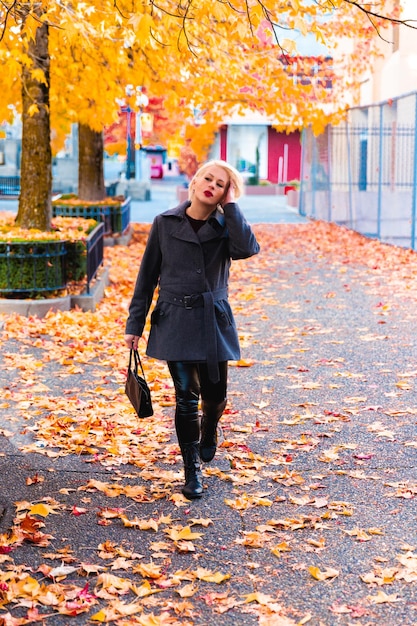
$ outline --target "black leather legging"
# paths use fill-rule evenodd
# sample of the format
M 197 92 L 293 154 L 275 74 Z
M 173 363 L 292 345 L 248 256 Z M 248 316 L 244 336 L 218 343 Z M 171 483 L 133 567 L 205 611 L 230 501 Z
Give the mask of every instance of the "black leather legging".
M 216 403 L 220 404 L 225 401 L 227 393 L 227 379 L 228 361 L 219 362 L 219 368 L 220 380 L 216 383 L 210 382 L 207 365 L 203 363 L 169 361 L 168 366 L 175 388 L 176 398 L 175 427 L 179 443 L 184 444 L 198 441 L 200 436 L 200 430 L 198 412 L 199 395 L 204 402 Z

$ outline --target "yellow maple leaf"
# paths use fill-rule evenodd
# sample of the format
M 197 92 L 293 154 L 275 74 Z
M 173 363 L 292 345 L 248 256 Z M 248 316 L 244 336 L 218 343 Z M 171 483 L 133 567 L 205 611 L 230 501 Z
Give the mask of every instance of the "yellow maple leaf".
M 100 574 L 97 578 L 97 586 L 101 585 L 104 588 L 111 587 L 117 590 L 122 593 L 127 593 L 127 591 L 131 589 L 132 584 L 130 580 L 123 578 L 105 572 Z
M 229 365 L 239 367 L 251 367 L 255 362 L 254 360 L 246 359 L 239 359 L 241 360 L 233 361 L 229 361 Z
M 261 409 L 265 408 L 270 405 L 270 403 L 269 402 L 261 401 L 259 402 L 252 402 L 253 405 L 259 407 L 257 408 Z
M 213 572 L 209 570 L 202 568 L 198 568 L 194 573 L 197 578 L 206 582 L 213 582 L 219 584 L 231 578 L 231 574 L 223 574 L 219 572 Z
M 368 599 L 374 604 L 388 603 L 393 602 L 397 602 L 401 601 L 397 594 L 387 594 L 381 590 L 379 590 L 376 596 L 368 596 Z
M 125 515 L 121 515 L 120 518 L 122 521 L 124 526 L 128 528 L 137 528 L 141 530 L 148 530 L 153 529 L 156 533 L 158 530 L 158 524 L 155 520 L 151 519 L 147 520 L 142 520 L 136 517 L 130 521 Z
M 104 610 L 102 609 L 90 617 L 91 620 L 103 623 L 107 621 L 107 616 Z
M 273 599 L 269 596 L 260 592 L 253 592 L 255 593 L 248 594 L 244 596 L 245 598 L 245 603 L 257 602 L 257 603 L 262 605 L 267 606 L 273 602 Z
M 296 43 L 295 41 L 291 39 L 285 38 L 282 42 L 282 47 L 285 52 L 290 55 L 294 54 L 297 52 L 297 48 Z
M 183 527 L 175 527 L 163 530 L 173 541 L 190 540 L 197 539 L 204 535 L 200 533 L 193 532 L 189 526 Z
M 41 503 L 39 503 L 34 505 L 29 509 L 29 513 L 33 515 L 39 515 L 43 517 L 47 517 L 50 514 L 58 514 L 58 510 L 57 512 L 54 507 L 47 504 Z
M 158 589 L 154 588 L 150 585 L 149 581 L 145 581 L 141 586 L 137 587 L 136 585 L 132 585 L 132 590 L 139 598 L 143 598 L 156 593 L 163 591 L 163 589 Z
M 288 543 L 284 541 L 270 549 L 272 550 L 271 551 L 275 556 L 279 557 L 284 552 L 290 552 L 291 548 Z
M 315 566 L 311 566 L 307 569 L 310 573 L 316 580 L 323 581 L 327 579 L 332 579 L 339 576 L 339 571 L 333 568 L 326 568 L 325 570 L 321 570 Z
M 202 525 L 203 527 L 207 527 L 212 524 L 213 524 L 213 522 L 210 518 L 204 519 L 206 518 L 194 518 L 189 520 L 190 522 L 190 526 L 197 525 Z
M 190 583 L 175 591 L 183 598 L 192 597 L 197 591 L 197 587 L 193 584 L 195 583 Z
M 182 493 L 174 493 L 170 496 L 170 500 L 174 503 L 174 505 L 178 507 L 185 506 L 189 506 L 189 502 Z
M 124 603 L 118 600 L 112 602 L 111 610 L 115 612 L 117 616 L 125 616 L 134 615 L 134 614 L 142 611 L 143 609 L 142 605 L 138 602 Z
M 143 564 L 141 563 L 134 567 L 133 570 L 136 573 L 140 573 L 142 577 L 147 578 L 156 579 L 160 578 L 162 574 L 161 567 L 151 562 L 152 563 Z

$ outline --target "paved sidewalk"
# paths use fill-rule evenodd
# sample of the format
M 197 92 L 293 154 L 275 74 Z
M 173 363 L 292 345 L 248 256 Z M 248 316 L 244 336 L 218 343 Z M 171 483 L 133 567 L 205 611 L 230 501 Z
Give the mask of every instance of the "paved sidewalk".
M 239 204 L 248 220 L 251 224 L 260 223 L 306 223 L 307 219 L 298 214 L 298 210 L 287 205 L 287 199 L 285 195 L 280 196 L 256 195 L 246 195 L 238 200 Z M 136 201 L 132 202 L 131 218 L 132 222 L 145 223 L 151 223 L 156 215 L 161 212 L 178 204 L 176 192 L 179 181 L 175 179 L 171 182 L 169 178 L 165 180 L 152 182 L 152 188 L 151 201 L 142 202 Z
M 263 224 L 255 227 L 262 251 L 253 260 L 234 262 L 231 298 L 241 336 L 242 362 L 230 366 L 229 406 L 222 421 L 224 437 L 215 460 L 204 468 L 206 490 L 201 501 L 187 502 L 181 497 L 182 467 L 173 432 L 172 390 L 163 365 L 145 358 L 146 371 L 155 397 L 155 417 L 140 421 L 134 418 L 123 395 L 126 355 L 122 339 L 126 311 L 148 226 L 140 226 L 130 248 L 106 250 L 112 258 L 112 283 L 96 313 L 56 313 L 42 320 L 6 316 L 0 342 L 2 398 L 0 406 L 1 432 L 0 476 L 3 511 L 0 545 L 0 624 L 36 623 L 37 612 L 50 615 L 44 623 L 59 626 L 104 623 L 121 625 L 272 626 L 370 626 L 412 626 L 417 624 L 416 435 L 417 410 L 415 400 L 417 337 L 415 331 L 417 263 L 415 254 L 363 238 L 335 226 L 312 222 L 302 224 Z M 9 611 L 15 618 L 30 615 L 34 621 L 6 621 Z M 7 534 L 15 517 L 14 537 Z M 16 537 L 26 539 L 19 547 Z
M 247 218 L 250 223 L 306 223 L 307 219 L 299 215 L 297 209 L 286 205 L 286 195 L 278 196 L 251 196 L 247 195 L 239 199 L 239 203 Z M 147 201 L 131 201 L 131 221 L 137 223 L 151 223 L 156 215 L 178 204 L 176 192 L 183 179 L 178 177 L 172 178 L 166 177 L 165 179 L 152 181 L 151 200 Z M 0 211 L 8 211 L 17 212 L 18 204 L 17 199 L 0 199 Z

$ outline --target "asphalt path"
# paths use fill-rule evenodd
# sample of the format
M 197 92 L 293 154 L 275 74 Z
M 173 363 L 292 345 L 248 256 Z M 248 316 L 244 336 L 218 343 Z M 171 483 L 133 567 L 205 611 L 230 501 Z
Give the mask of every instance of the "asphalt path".
M 122 321 L 109 322 L 106 334 L 98 335 L 95 325 L 108 311 L 103 300 L 96 315 L 88 314 L 89 333 L 64 342 L 61 335 L 70 318 L 59 313 L 44 325 L 6 316 L 0 340 L 2 400 L 0 406 L 0 469 L 3 516 L 1 520 L 0 618 L 4 624 L 35 623 L 6 621 L 7 612 L 16 618 L 27 615 L 32 602 L 53 626 L 96 623 L 185 626 L 339 626 L 415 626 L 417 622 L 417 536 L 415 499 L 417 491 L 415 378 L 417 346 L 415 329 L 416 273 L 414 256 L 392 246 L 382 248 L 390 263 L 384 263 L 379 242 L 350 237 L 345 230 L 310 222 L 254 226 L 261 243 L 261 255 L 239 263 L 231 294 L 242 346 L 242 362 L 230 366 L 229 405 L 224 417 L 221 444 L 213 462 L 204 466 L 204 498 L 191 503 L 181 500 L 182 466 L 173 431 L 173 407 L 161 405 L 150 420 L 126 422 L 130 445 L 121 437 L 110 442 L 108 455 L 88 447 L 90 438 L 107 419 L 109 432 L 117 426 L 123 380 Z M 35 503 L 57 503 L 53 514 L 37 515 L 50 539 L 47 547 L 30 540 L 7 552 L 13 518 L 19 528 L 16 501 L 22 517 Z M 87 582 L 98 603 L 85 613 L 71 615 L 71 600 L 65 605 L 69 614 L 56 614 L 53 597 L 74 588 L 79 608 Z M 102 342 L 107 357 L 89 360 L 89 342 Z M 43 605 L 36 604 L 39 592 L 34 580 L 52 588 Z M 11 571 L 29 579 L 20 587 L 7 582 Z M 68 450 L 52 445 L 64 432 L 68 434 Z M 76 431 L 88 409 L 91 418 L 84 431 Z M 124 526 L 120 512 L 144 528 Z M 193 539 L 175 536 L 180 531 L 201 533 Z M 122 290 L 116 297 L 127 301 L 129 294 Z M 126 580 L 134 582 L 124 594 Z M 148 373 L 157 365 L 146 362 Z M 128 489 L 140 488 L 135 497 Z M 78 453 L 71 446 L 78 439 Z M 129 256 L 126 263 L 140 261 Z

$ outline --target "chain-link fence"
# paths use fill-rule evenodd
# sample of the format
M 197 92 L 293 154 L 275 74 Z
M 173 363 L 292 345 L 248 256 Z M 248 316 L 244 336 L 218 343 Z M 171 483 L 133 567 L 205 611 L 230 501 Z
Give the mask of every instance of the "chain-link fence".
M 350 108 L 346 121 L 336 126 L 328 126 L 323 134 L 315 137 L 310 129 L 303 131 L 300 203 L 299 207 L 301 215 L 342 224 L 368 236 L 376 237 L 383 241 L 415 249 L 416 243 L 417 171 L 417 91 L 373 106 Z

